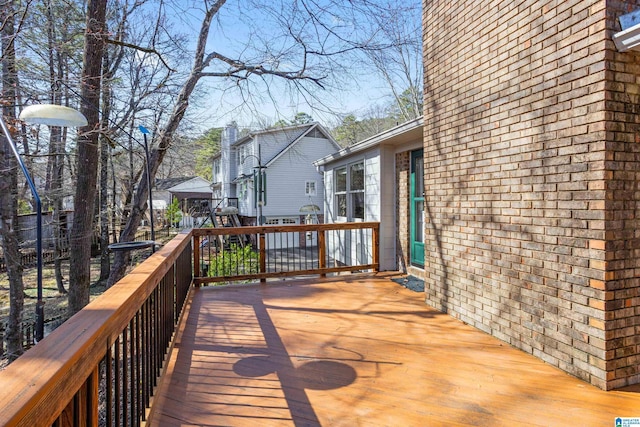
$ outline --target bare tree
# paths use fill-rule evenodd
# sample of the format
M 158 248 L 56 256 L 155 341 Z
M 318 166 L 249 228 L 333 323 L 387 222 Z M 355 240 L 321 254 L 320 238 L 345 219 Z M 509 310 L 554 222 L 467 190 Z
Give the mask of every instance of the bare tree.
M 113 106 L 113 88 L 112 83 L 122 64 L 125 59 L 126 47 L 121 44 L 126 35 L 126 29 L 130 15 L 146 1 L 135 1 L 132 5 L 126 4 L 119 8 L 118 7 L 110 14 L 114 16 L 112 20 L 115 29 L 111 45 L 104 49 L 102 84 L 102 100 L 101 107 L 103 131 L 100 136 L 100 153 L 99 206 L 100 240 L 101 252 L 100 256 L 101 266 L 100 281 L 107 280 L 110 271 L 109 234 L 110 223 L 109 218 L 109 176 L 108 172 L 112 147 L 111 132 L 107 131 L 111 121 Z
M 379 22 L 380 32 L 388 42 L 389 47 L 385 49 L 364 51 L 366 59 L 363 64 L 366 69 L 368 64 L 372 64 L 385 83 L 393 98 L 391 111 L 397 120 L 402 122 L 410 120 L 422 115 L 422 81 L 423 71 L 422 48 L 422 25 L 419 13 L 400 13 L 396 10 L 390 9 L 385 13 L 374 18 Z M 407 20 L 407 15 L 413 18 Z M 416 3 L 415 8 L 420 8 Z
M 234 55 L 226 54 L 216 50 L 208 51 L 207 44 L 213 19 L 227 3 L 223 0 L 202 2 L 203 17 L 193 58 L 193 65 L 176 99 L 171 112 L 164 123 L 156 130 L 149 168 L 153 179 L 186 113 L 193 92 L 201 78 L 216 78 L 220 83 L 220 87 L 227 91 L 229 84 L 236 88 L 246 102 L 254 89 L 254 81 L 261 83 L 268 97 L 274 96 L 271 91 L 281 87 L 278 82 L 284 82 L 290 91 L 296 91 L 311 98 L 315 97 L 315 91 L 336 83 L 339 72 L 349 67 L 345 57 L 352 52 L 385 49 L 389 41 L 377 39 L 375 31 L 355 25 L 358 20 L 379 12 L 381 7 L 377 3 L 363 0 L 346 3 L 334 0 L 322 4 L 313 0 L 305 0 L 297 2 L 253 2 L 249 5 L 243 5 L 235 12 L 248 23 L 255 21 L 255 16 L 246 15 L 245 10 L 260 11 L 265 20 L 259 23 L 263 27 L 272 23 L 283 31 L 279 34 L 284 40 L 276 46 L 269 37 L 262 37 L 254 25 L 245 49 Z M 122 241 L 132 241 L 142 217 L 148 196 L 146 173 L 143 172 L 133 200 L 131 213 L 121 235 Z M 116 253 L 108 283 L 113 284 L 123 276 L 126 268 L 126 254 Z M 343 18 L 346 23 L 338 22 L 337 17 Z
M 7 351 L 10 360 L 14 360 L 23 352 L 22 339 L 22 326 L 24 299 L 24 287 L 22 277 L 21 255 L 19 250 L 15 227 L 18 223 L 17 212 L 17 168 L 15 159 L 8 141 L 2 133 L 0 145 L 0 235 L 2 239 L 2 247 L 8 274 L 10 291 L 10 307 L 5 336 Z M 15 107 L 17 80 L 15 49 L 14 43 L 15 33 L 15 11 L 13 1 L 7 1 L 0 4 L 0 18 L 2 25 L 2 65 L 3 115 L 10 123 L 15 119 Z
M 63 203 L 65 194 L 64 185 L 64 163 L 65 165 L 67 130 L 59 127 L 51 127 L 49 134 L 49 151 L 45 187 L 45 200 L 44 209 L 52 208 L 53 220 L 51 224 L 54 237 L 54 265 L 57 290 L 63 294 L 67 293 L 64 284 L 61 253 L 67 233 L 63 229 L 63 224 L 66 228 L 66 219 L 62 214 L 64 208 Z M 46 49 L 49 74 L 49 83 L 52 89 L 49 95 L 49 103 L 61 105 L 66 98 L 62 86 L 56 82 L 67 81 L 70 57 L 62 42 L 69 37 L 69 25 L 61 25 L 55 14 L 60 14 L 60 8 L 57 8 L 48 0 L 43 3 L 47 35 Z M 70 11 L 66 7 L 64 11 L 67 17 Z
M 71 231 L 70 246 L 69 314 L 74 314 L 89 302 L 91 251 L 94 221 L 95 192 L 97 183 L 97 172 L 99 164 L 98 147 L 98 132 L 100 120 L 98 107 L 100 99 L 100 92 L 103 52 L 107 35 L 105 30 L 106 0 L 88 0 L 87 11 L 84 56 L 82 78 L 82 104 L 81 111 L 87 117 L 88 125 L 82 129 L 78 139 L 77 157 L 78 165 L 77 181 L 74 202 L 74 217 Z

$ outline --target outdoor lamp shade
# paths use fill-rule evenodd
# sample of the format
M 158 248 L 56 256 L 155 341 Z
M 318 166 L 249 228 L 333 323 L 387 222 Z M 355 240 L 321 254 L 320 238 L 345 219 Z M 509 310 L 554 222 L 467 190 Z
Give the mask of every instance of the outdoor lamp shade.
M 85 116 L 77 110 L 64 106 L 49 104 L 37 104 L 26 107 L 20 114 L 20 119 L 30 123 L 64 127 L 81 127 L 87 125 L 87 120 Z
M 320 212 L 321 210 L 319 206 L 312 204 L 308 204 L 310 205 L 305 205 L 300 208 L 300 213 L 313 212 Z

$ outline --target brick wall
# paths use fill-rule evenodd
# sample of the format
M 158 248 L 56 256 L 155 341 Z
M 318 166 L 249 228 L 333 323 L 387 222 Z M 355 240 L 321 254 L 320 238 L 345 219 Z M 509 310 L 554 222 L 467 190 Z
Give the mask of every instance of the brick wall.
M 616 16 L 640 7 L 640 1 L 567 0 L 563 1 L 424 1 L 425 122 L 426 253 L 424 278 L 428 303 L 601 388 L 609 389 L 640 382 L 640 287 L 639 282 L 640 228 L 638 223 L 640 168 L 638 114 L 640 110 L 640 61 L 638 55 L 616 53 L 610 36 L 619 29 Z
M 410 269 L 410 254 L 409 250 L 410 230 L 410 207 L 409 203 L 410 191 L 410 152 L 405 152 L 397 153 L 395 157 L 397 190 L 396 195 L 396 213 L 397 247 L 398 269 L 406 274 Z

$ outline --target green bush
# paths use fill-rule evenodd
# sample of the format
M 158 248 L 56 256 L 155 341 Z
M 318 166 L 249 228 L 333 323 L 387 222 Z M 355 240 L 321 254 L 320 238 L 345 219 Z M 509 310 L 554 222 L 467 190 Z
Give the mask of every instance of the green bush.
M 209 274 L 211 277 L 230 276 L 235 276 L 247 274 L 254 274 L 259 272 L 259 257 L 257 252 L 252 249 L 250 245 L 243 246 L 236 244 L 231 244 L 229 249 L 225 249 L 210 258 Z
M 179 202 L 177 198 L 174 198 L 171 204 L 167 207 L 165 215 L 170 227 L 175 226 L 177 227 L 182 218 L 182 213 L 179 206 Z

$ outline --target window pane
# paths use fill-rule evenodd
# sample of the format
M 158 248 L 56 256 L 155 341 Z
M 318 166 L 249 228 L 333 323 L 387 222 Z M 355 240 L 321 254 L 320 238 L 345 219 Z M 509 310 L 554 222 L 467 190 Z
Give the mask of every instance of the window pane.
M 352 193 L 351 198 L 353 213 L 353 218 L 364 219 L 364 193 L 359 192 L 357 193 Z
M 424 219 L 423 221 L 424 215 L 424 201 L 420 201 L 416 202 L 415 209 L 415 241 L 420 242 L 424 242 Z
M 363 163 L 358 163 L 350 166 L 350 191 L 359 190 L 364 190 L 364 167 Z
M 419 157 L 414 160 L 414 169 L 413 167 L 414 172 L 415 186 L 414 185 L 415 190 L 414 197 L 424 197 L 424 182 L 423 161 L 423 157 Z
M 348 216 L 347 215 L 347 201 L 346 194 L 340 194 L 336 195 L 336 212 L 337 216 L 344 217 Z
M 308 195 L 315 196 L 316 194 L 316 182 L 314 181 L 306 181 L 305 186 L 305 194 Z
M 346 178 L 347 171 L 346 168 L 339 168 L 341 169 L 336 169 L 336 174 L 335 178 L 336 180 L 336 184 L 335 191 L 338 192 L 345 192 L 347 187 L 346 184 L 347 183 Z

